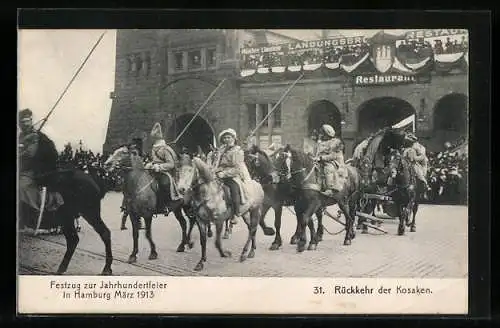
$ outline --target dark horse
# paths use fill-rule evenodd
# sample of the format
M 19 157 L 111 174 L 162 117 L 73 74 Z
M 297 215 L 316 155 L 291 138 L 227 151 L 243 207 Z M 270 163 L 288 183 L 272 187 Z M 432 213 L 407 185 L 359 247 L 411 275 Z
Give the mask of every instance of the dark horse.
M 415 218 L 418 207 L 419 201 L 425 190 L 424 184 L 416 178 L 414 167 L 401 153 L 400 149 L 411 147 L 412 142 L 408 140 L 405 130 L 385 128 L 377 132 L 365 140 L 365 144 L 355 148 L 355 162 L 360 171 L 362 184 L 362 190 L 364 194 L 373 194 L 391 196 L 391 202 L 382 201 L 382 205 L 385 212 L 393 217 L 399 217 L 400 221 L 398 235 L 404 234 L 405 223 L 411 227 L 411 231 L 416 231 Z M 359 203 L 361 212 L 372 214 L 377 204 L 381 203 L 379 200 L 362 198 Z M 363 232 L 366 232 L 365 218 L 358 217 L 358 228 L 363 228 Z M 410 223 L 410 215 L 413 211 L 413 218 Z
M 118 168 L 124 173 L 124 193 L 126 200 L 126 209 L 131 219 L 133 231 L 133 250 L 129 258 L 128 262 L 133 263 L 137 261 L 138 246 L 138 234 L 140 223 L 140 217 L 144 218 L 145 224 L 145 234 L 150 244 L 151 251 L 149 257 L 150 260 L 157 259 L 158 255 L 156 251 L 156 247 L 153 241 L 151 231 L 153 215 L 158 214 L 157 206 L 158 202 L 157 194 L 158 188 L 158 183 L 152 174 L 144 168 L 142 158 L 136 153 L 130 150 L 128 146 L 123 146 L 114 151 L 105 163 L 105 166 L 111 169 Z M 194 247 L 190 239 L 191 234 L 195 221 L 188 206 L 183 203 L 182 198 L 173 201 L 169 198 L 169 206 L 173 211 L 176 218 L 181 226 L 182 232 L 182 239 L 177 249 L 177 252 L 184 252 L 186 244 L 190 248 Z M 182 211 L 183 209 L 188 216 L 190 225 L 188 234 L 186 231 L 186 223 Z
M 270 208 L 273 208 L 275 215 L 274 225 L 276 232 L 275 238 L 270 247 L 270 250 L 277 250 L 282 246 L 281 227 L 282 210 L 284 206 L 293 206 L 297 195 L 297 191 L 287 178 L 287 171 L 285 163 L 287 157 L 281 151 L 276 151 L 271 158 L 255 144 L 246 154 L 245 159 L 251 175 L 255 179 L 261 183 L 265 195 L 261 219 L 259 223 L 264 231 L 265 235 L 274 235 L 274 230 L 266 225 L 265 221 L 265 217 Z M 323 214 L 323 209 L 319 208 L 315 214 L 318 220 L 318 229 L 317 234 L 318 242 L 322 240 L 324 229 L 322 222 Z M 291 244 L 296 244 L 298 237 L 298 223 L 297 221 L 296 230 L 290 241 Z
M 101 189 L 91 176 L 80 170 L 74 169 L 67 169 L 47 172 L 37 179 L 41 184 L 47 186 L 48 191 L 56 191 L 60 193 L 65 203 L 59 207 L 54 211 L 44 211 L 42 221 L 45 227 L 52 227 L 61 226 L 66 240 L 66 251 L 57 271 L 58 274 L 62 274 L 67 271 L 68 266 L 74 253 L 79 241 L 77 230 L 74 223 L 75 219 L 81 216 L 90 224 L 99 235 L 103 241 L 105 246 L 105 265 L 102 271 L 102 275 L 112 275 L 111 265 L 113 260 L 111 245 L 111 233 L 102 219 L 101 214 L 101 201 L 105 194 L 105 190 Z M 27 204 L 20 202 L 19 214 L 22 221 L 31 227 L 38 216 L 39 211 L 32 208 Z M 53 143 L 48 139 L 44 138 L 40 138 L 38 149 L 35 155 L 35 163 L 43 163 L 45 159 L 44 157 L 51 153 Z
M 346 164 L 347 176 L 342 189 L 331 197 L 327 197 L 320 192 L 320 188 L 322 179 L 317 164 L 313 161 L 312 157 L 302 151 L 294 149 L 288 145 L 283 150 L 284 153 L 290 155 L 290 159 L 287 164 L 290 181 L 295 187 L 298 193 L 294 206 L 299 225 L 298 229 L 299 239 L 297 245 L 297 250 L 301 252 L 305 250 L 305 245 L 307 240 L 306 233 L 306 226 L 308 226 L 311 234 L 311 239 L 307 250 L 312 250 L 317 248 L 318 240 L 314 225 L 311 216 L 319 210 L 331 205 L 337 204 L 344 215 L 346 219 L 346 232 L 344 241 L 344 245 L 350 245 L 355 233 L 353 228 L 356 208 L 359 200 L 360 192 L 360 175 L 357 168 Z

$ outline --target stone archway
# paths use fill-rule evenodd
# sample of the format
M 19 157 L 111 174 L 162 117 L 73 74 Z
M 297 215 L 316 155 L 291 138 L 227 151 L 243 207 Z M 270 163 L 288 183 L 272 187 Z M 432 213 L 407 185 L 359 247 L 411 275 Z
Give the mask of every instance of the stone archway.
M 208 153 L 210 150 L 210 145 L 215 146 L 214 130 L 206 120 L 199 116 L 197 116 L 186 131 L 183 134 L 177 142 L 175 146 L 176 150 L 180 152 L 185 146 L 191 154 L 197 151 L 197 146 L 200 146 L 203 152 Z M 179 116 L 173 121 L 168 130 L 166 140 L 171 141 L 175 140 L 194 116 L 194 114 L 184 114 Z
M 342 119 L 340 110 L 334 104 L 329 101 L 325 100 L 321 100 L 313 103 L 309 106 L 306 112 L 308 116 L 307 119 L 307 137 L 311 136 L 314 130 L 319 131 L 319 130 L 323 124 L 328 124 L 332 126 L 335 130 L 337 136 L 342 137 Z
M 367 137 L 372 133 L 377 131 L 380 129 L 391 126 L 410 116 L 416 112 L 412 105 L 406 101 L 399 98 L 391 97 L 380 97 L 371 99 L 361 104 L 358 110 L 358 117 L 357 142 L 358 142 Z
M 432 146 L 433 150 L 438 151 L 442 150 L 446 141 L 452 142 L 452 144 L 463 138 L 467 138 L 468 114 L 468 100 L 466 95 L 459 93 L 453 93 L 443 97 L 437 101 L 433 111 L 433 131 Z

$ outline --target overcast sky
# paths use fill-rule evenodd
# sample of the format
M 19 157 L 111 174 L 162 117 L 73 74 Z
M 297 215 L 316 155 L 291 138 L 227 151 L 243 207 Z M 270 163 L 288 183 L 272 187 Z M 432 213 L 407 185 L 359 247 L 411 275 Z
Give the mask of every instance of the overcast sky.
M 101 34 L 104 30 L 23 30 L 18 33 L 19 41 L 18 57 L 19 109 L 30 108 L 34 113 L 35 122 L 44 117 L 52 107 Z M 53 139 L 60 150 L 67 141 L 75 144 L 81 139 L 87 147 L 96 152 L 100 152 L 105 139 L 111 104 L 110 93 L 114 88 L 116 30 L 108 30 L 106 34 L 42 130 Z M 321 30 L 274 30 L 304 40 L 320 39 Z M 366 35 L 370 36 L 379 30 L 337 30 L 335 34 L 346 36 Z M 392 34 L 400 34 L 404 30 L 385 30 Z

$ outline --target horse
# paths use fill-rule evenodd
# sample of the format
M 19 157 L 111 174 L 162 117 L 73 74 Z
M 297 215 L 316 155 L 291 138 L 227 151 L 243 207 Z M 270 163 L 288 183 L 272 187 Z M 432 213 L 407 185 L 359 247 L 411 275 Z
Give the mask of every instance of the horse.
M 138 234 L 141 217 L 145 220 L 145 235 L 150 245 L 150 251 L 149 260 L 156 260 L 158 256 L 151 232 L 153 215 L 158 214 L 157 206 L 158 202 L 158 184 L 156 179 L 149 171 L 145 169 L 142 158 L 136 153 L 130 150 L 129 146 L 125 145 L 115 150 L 112 155 L 108 158 L 104 164 L 109 170 L 118 169 L 122 172 L 124 179 L 123 193 L 126 199 L 126 210 L 130 217 L 132 225 L 133 249 L 128 259 L 128 263 L 134 263 L 137 261 L 138 245 Z M 194 223 L 194 219 L 191 214 L 189 207 L 184 204 L 181 199 L 175 201 L 169 200 L 169 207 L 173 209 L 173 212 L 182 229 L 182 240 L 177 248 L 177 252 L 184 252 L 186 244 L 190 249 L 194 246 L 190 238 Z M 188 216 L 190 225 L 188 233 L 186 233 L 186 223 L 182 211 L 183 209 Z
M 221 234 L 224 222 L 233 217 L 233 209 L 231 205 L 231 198 L 229 188 L 216 178 L 211 166 L 199 158 L 195 157 L 188 163 L 184 162 L 179 171 L 184 182 L 179 181 L 179 189 L 185 197 L 185 202 L 189 202 L 193 210 L 196 214 L 196 222 L 199 228 L 201 249 L 201 258 L 193 270 L 197 271 L 201 271 L 206 261 L 206 242 L 207 224 L 214 223 L 216 227 L 216 232 L 215 245 L 221 257 L 231 257 L 231 252 L 222 249 Z M 243 205 L 241 215 L 247 226 L 248 230 L 248 237 L 240 256 L 240 263 L 255 256 L 256 244 L 256 233 L 261 214 L 261 209 L 264 198 L 264 193 L 260 184 L 253 180 L 245 182 L 251 191 L 247 204 Z
M 282 245 L 281 226 L 282 211 L 284 206 L 290 206 L 295 203 L 296 193 L 293 187 L 286 178 L 287 173 L 285 163 L 287 157 L 282 155 L 278 149 L 274 154 L 276 158 L 271 158 L 263 151 L 258 146 L 254 145 L 246 154 L 245 159 L 251 175 L 255 179 L 261 183 L 265 195 L 261 219 L 259 223 L 263 230 L 265 235 L 276 235 L 269 249 L 274 251 L 279 249 Z M 323 239 L 324 228 L 322 223 L 323 213 L 323 208 L 317 210 L 315 214 L 318 220 L 318 230 L 317 234 L 319 242 Z M 270 208 L 273 208 L 275 215 L 274 224 L 275 230 L 267 226 L 265 222 L 265 217 Z M 297 243 L 298 235 L 298 223 L 297 221 L 296 230 L 290 241 L 292 245 Z
M 417 178 L 413 164 L 398 152 L 396 152 L 390 155 L 389 165 L 394 181 L 395 190 L 392 194 L 396 214 L 399 218 L 398 235 L 405 235 L 405 224 L 409 227 L 411 232 L 416 232 L 416 216 L 418 209 L 420 200 L 421 200 L 426 190 L 424 183 Z
M 331 205 L 337 204 L 344 215 L 346 219 L 346 229 L 344 245 L 351 245 L 351 240 L 355 238 L 355 233 L 353 228 L 356 208 L 360 197 L 360 175 L 357 168 L 348 164 L 345 167 L 347 171 L 347 177 L 341 190 L 335 193 L 330 197 L 325 196 L 320 192 L 320 188 L 322 179 L 318 171 L 317 164 L 313 161 L 312 157 L 304 152 L 287 145 L 282 152 L 290 155 L 287 164 L 290 183 L 297 189 L 297 196 L 294 206 L 299 225 L 298 230 L 299 239 L 297 243 L 297 248 L 298 252 L 304 252 L 307 239 L 305 229 L 308 225 L 311 235 L 311 239 L 307 250 L 315 250 L 319 241 L 315 231 L 314 224 L 311 218 L 312 214 L 319 210 Z
M 46 174 L 48 189 L 59 192 L 65 203 L 53 211 L 45 210 L 42 214 L 42 226 L 47 227 L 61 226 L 66 242 L 66 251 L 62 260 L 57 270 L 57 274 L 61 275 L 66 272 L 78 244 L 79 240 L 77 229 L 74 223 L 76 218 L 82 216 L 99 235 L 105 246 L 105 265 L 102 271 L 101 275 L 112 275 L 112 269 L 111 267 L 113 259 L 111 244 L 111 233 L 101 217 L 101 201 L 105 193 L 101 191 L 95 181 L 87 174 L 79 170 L 65 170 L 61 171 L 50 172 Z M 20 202 L 19 213 L 21 220 L 30 227 L 34 226 L 40 210 L 33 208 L 24 202 Z

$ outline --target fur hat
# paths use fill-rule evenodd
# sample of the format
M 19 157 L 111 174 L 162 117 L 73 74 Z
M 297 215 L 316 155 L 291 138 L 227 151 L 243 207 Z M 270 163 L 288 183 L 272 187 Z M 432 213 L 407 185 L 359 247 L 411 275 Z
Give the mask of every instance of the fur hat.
M 333 137 L 335 136 L 335 132 L 334 128 L 331 125 L 325 124 L 323 126 L 322 124 L 321 130 L 327 135 L 331 137 Z
M 221 141 L 224 136 L 228 134 L 232 136 L 235 139 L 237 139 L 237 134 L 235 130 L 230 128 L 229 129 L 223 130 L 219 135 L 219 141 Z
M 25 119 L 32 119 L 32 111 L 29 109 L 28 108 L 21 110 L 19 113 L 19 118 L 21 121 Z
M 155 140 L 162 139 L 163 139 L 163 136 L 161 126 L 159 122 L 155 123 L 151 131 L 151 135 L 150 133 L 151 138 Z

